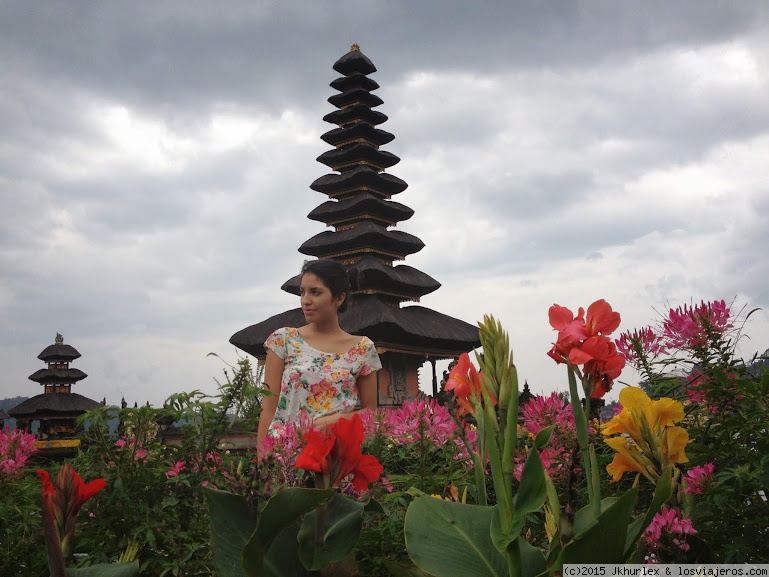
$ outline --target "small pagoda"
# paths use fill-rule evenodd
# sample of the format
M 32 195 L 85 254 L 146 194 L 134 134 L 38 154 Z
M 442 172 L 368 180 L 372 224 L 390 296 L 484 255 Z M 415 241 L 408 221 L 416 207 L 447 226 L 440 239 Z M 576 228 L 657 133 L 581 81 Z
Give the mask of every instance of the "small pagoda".
M 433 292 L 441 286 L 434 278 L 411 266 L 395 263 L 420 250 L 426 245 L 414 235 L 392 228 L 414 215 L 413 209 L 391 199 L 408 187 L 405 181 L 385 171 L 401 161 L 396 155 L 379 149 L 393 140 L 394 135 L 377 127 L 389 118 L 375 109 L 384 102 L 372 92 L 380 87 L 370 76 L 377 68 L 354 44 L 350 51 L 334 63 L 333 69 L 342 75 L 329 85 L 338 92 L 327 100 L 338 109 L 324 116 L 325 121 L 336 126 L 320 137 L 333 148 L 316 159 L 334 171 L 315 180 L 309 187 L 329 198 L 308 214 L 309 219 L 321 222 L 332 229 L 313 236 L 299 247 L 299 252 L 313 257 L 336 260 L 358 270 L 359 288 L 352 293 L 349 307 L 339 318 L 341 327 L 349 333 L 367 336 L 376 344 L 384 369 L 377 372 L 378 405 L 397 405 L 419 394 L 418 370 L 426 362 L 431 362 L 433 396 L 439 391 L 434 362 L 441 359 L 451 359 L 480 345 L 477 326 L 421 306 L 401 304 L 418 302 L 422 296 Z M 307 323 L 300 307 L 279 314 L 235 333 L 230 340 L 232 344 L 259 359 L 265 359 L 264 342 L 272 331 L 283 326 L 300 327 Z M 299 274 L 284 283 L 281 290 L 300 296 L 300 279 Z
M 38 438 L 43 441 L 48 441 L 73 437 L 76 431 L 76 419 L 85 412 L 100 407 L 99 403 L 79 394 L 72 392 L 72 385 L 88 377 L 83 371 L 69 367 L 70 363 L 82 355 L 72 346 L 64 343 L 62 335 L 57 333 L 54 344 L 48 346 L 38 355 L 39 359 L 48 364 L 47 368 L 38 370 L 28 377 L 44 387 L 44 392 L 28 399 L 8 411 L 9 415 L 17 420 L 17 428 L 29 430 L 33 421 L 39 421 Z

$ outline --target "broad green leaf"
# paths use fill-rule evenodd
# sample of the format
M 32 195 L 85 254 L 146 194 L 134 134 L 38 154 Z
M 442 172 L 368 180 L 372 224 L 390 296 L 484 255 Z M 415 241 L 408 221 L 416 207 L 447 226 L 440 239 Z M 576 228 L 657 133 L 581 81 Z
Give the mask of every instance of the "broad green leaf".
M 139 564 L 137 560 L 130 563 L 110 564 L 101 564 L 80 568 L 70 568 L 66 569 L 66 577 L 139 577 Z
M 326 517 L 320 538 L 322 542 L 317 542 L 316 527 L 318 516 L 323 514 L 321 507 L 305 515 L 304 521 L 298 535 L 299 549 L 299 557 L 306 568 L 312 571 L 321 569 L 331 563 L 342 559 L 355 545 L 360 534 L 363 518 L 364 505 L 336 492 L 333 497 L 326 505 Z
M 265 577 L 309 577 L 310 573 L 305 568 L 299 558 L 297 537 L 299 529 L 299 524 L 295 523 L 281 532 L 273 541 L 264 559 L 264 573 Z
M 493 508 L 455 503 L 421 494 L 408 507 L 405 520 L 405 538 L 408 554 L 415 564 L 428 573 L 442 577 L 504 577 L 508 575 L 506 560 L 495 547 L 490 538 L 490 527 Z
M 591 523 L 592 512 L 588 506 L 578 512 L 579 520 L 575 514 L 575 537 L 565 545 L 557 561 L 551 569 L 560 570 L 564 563 L 609 563 L 620 564 L 624 562 L 625 540 L 631 514 L 637 499 L 637 489 L 631 489 L 618 498 L 605 499 L 602 503 L 602 513 Z
M 255 530 L 246 544 L 242 551 L 242 565 L 246 577 L 263 577 L 265 574 L 263 565 L 265 556 L 273 541 L 282 531 L 295 523 L 305 515 L 322 504 L 328 502 L 335 493 L 335 489 L 325 489 L 288 488 L 274 495 L 265 506 L 259 517 Z
M 537 575 L 546 570 L 546 566 L 545 559 L 541 551 L 536 547 L 532 545 L 522 537 L 519 537 L 513 546 L 519 547 L 519 555 L 521 562 L 521 568 L 520 575 L 527 576 Z
M 242 551 L 254 530 L 256 525 L 255 520 L 251 517 L 244 497 L 226 492 L 208 488 L 204 490 L 209 502 L 209 510 L 211 529 L 211 539 L 214 564 L 218 577 L 244 577 L 241 557 Z

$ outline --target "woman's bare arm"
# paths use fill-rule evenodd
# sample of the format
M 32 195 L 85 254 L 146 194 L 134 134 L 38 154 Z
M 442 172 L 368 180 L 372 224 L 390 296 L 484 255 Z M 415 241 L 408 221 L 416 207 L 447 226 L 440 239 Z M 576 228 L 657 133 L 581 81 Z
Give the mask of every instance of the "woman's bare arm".
M 263 396 L 262 403 L 261 412 L 258 425 L 257 438 L 257 448 L 260 448 L 262 442 L 266 436 L 276 411 L 279 398 L 282 378 L 284 367 L 284 361 L 277 356 L 273 351 L 268 349 L 267 352 L 264 375 L 264 382 L 266 386 L 272 394 Z

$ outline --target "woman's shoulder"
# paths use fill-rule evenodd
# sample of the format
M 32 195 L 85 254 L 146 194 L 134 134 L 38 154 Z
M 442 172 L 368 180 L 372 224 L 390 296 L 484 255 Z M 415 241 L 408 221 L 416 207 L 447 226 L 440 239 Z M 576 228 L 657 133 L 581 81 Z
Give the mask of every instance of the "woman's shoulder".
M 272 348 L 276 346 L 283 347 L 287 341 L 294 339 L 298 336 L 298 332 L 296 328 L 292 327 L 282 327 L 273 331 L 268 337 L 265 342 L 265 346 Z
M 350 339 L 351 345 L 349 350 L 354 353 L 363 354 L 367 352 L 375 349 L 375 345 L 373 341 L 368 337 L 364 335 L 350 335 Z

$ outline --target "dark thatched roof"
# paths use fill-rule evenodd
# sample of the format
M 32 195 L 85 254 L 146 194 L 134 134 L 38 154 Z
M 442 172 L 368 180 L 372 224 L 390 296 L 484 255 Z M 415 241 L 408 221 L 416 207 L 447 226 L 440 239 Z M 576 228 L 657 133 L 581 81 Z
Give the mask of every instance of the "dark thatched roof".
M 45 362 L 54 362 L 59 361 L 68 362 L 80 357 L 81 355 L 75 348 L 68 344 L 56 343 L 48 346 L 39 354 L 37 358 Z
M 0 421 L 5 420 L 10 418 L 10 416 L 6 413 L 4 409 L 0 408 Z
M 77 382 L 87 377 L 87 374 L 80 370 L 75 368 L 61 369 L 54 369 L 48 368 L 46 369 L 40 369 L 28 377 L 29 379 L 42 384 L 65 384 Z
M 340 196 L 346 192 L 357 192 L 361 189 L 370 191 L 385 196 L 390 196 L 404 191 L 408 186 L 405 181 L 389 173 L 380 173 L 366 166 L 361 166 L 340 174 L 327 174 L 318 178 L 310 185 L 311 189 L 332 197 Z
M 383 302 L 374 295 L 353 295 L 349 309 L 339 315 L 340 324 L 348 333 L 368 336 L 379 347 L 420 354 L 428 353 L 436 357 L 455 357 L 480 346 L 477 327 L 463 321 L 421 306 L 395 307 Z M 243 329 L 231 336 L 230 343 L 253 356 L 263 358 L 265 354 L 264 342 L 273 331 L 284 326 L 300 327 L 307 324 L 301 309 L 293 309 L 274 316 L 262 322 Z
M 362 104 L 355 104 L 343 109 L 336 110 L 327 114 L 322 118 L 326 122 L 340 126 L 360 122 L 365 122 L 374 125 L 382 124 L 388 120 L 388 116 L 380 112 L 374 110 Z
M 430 293 L 440 288 L 441 284 L 432 277 L 413 267 L 406 265 L 391 266 L 383 263 L 380 259 L 367 255 L 356 261 L 353 265 L 358 271 L 358 292 L 370 291 L 402 296 L 402 300 L 413 300 Z M 301 274 L 290 279 L 281 286 L 282 290 L 298 296 L 300 295 Z
M 370 74 L 377 70 L 372 61 L 362 53 L 357 45 L 353 45 L 350 51 L 337 60 L 333 66 L 333 69 L 343 75 L 348 76 L 355 73 Z
M 76 393 L 45 393 L 30 398 L 9 410 L 9 414 L 15 418 L 20 418 L 75 415 L 100 407 L 100 403 Z
M 409 219 L 414 214 L 414 210 L 398 202 L 385 200 L 373 194 L 363 192 L 354 196 L 337 201 L 330 200 L 323 203 L 311 211 L 308 215 L 309 219 L 319 221 L 330 225 L 338 223 L 367 218 L 379 220 L 389 225 Z
M 372 94 L 367 90 L 363 88 L 354 88 L 352 89 L 332 96 L 327 99 L 329 103 L 339 108 L 343 108 L 352 104 L 362 104 L 372 108 L 383 104 L 383 100 L 379 96 Z
M 406 232 L 389 230 L 370 221 L 364 221 L 353 227 L 337 231 L 324 231 L 310 238 L 300 246 L 299 251 L 303 254 L 324 258 L 344 253 L 348 254 L 365 250 L 369 252 L 378 252 L 382 254 L 395 255 L 400 259 L 408 255 L 420 251 L 425 245 L 419 238 Z
M 344 92 L 356 88 L 360 88 L 371 91 L 378 89 L 380 87 L 378 83 L 364 74 L 356 72 L 347 76 L 341 77 L 336 79 L 330 83 L 330 86 L 340 92 Z
M 389 143 L 395 138 L 393 134 L 381 129 L 376 128 L 369 124 L 360 122 L 348 127 L 342 127 L 333 129 L 323 134 L 320 138 L 327 143 L 334 146 L 340 146 L 357 141 L 364 141 L 376 146 L 380 146 Z
M 400 158 L 389 152 L 379 150 L 369 144 L 362 142 L 358 142 L 343 147 L 330 150 L 317 157 L 317 161 L 328 166 L 333 170 L 341 171 L 346 167 L 356 168 L 362 165 L 366 165 L 374 167 L 379 170 L 383 170 L 392 166 L 400 162 Z

